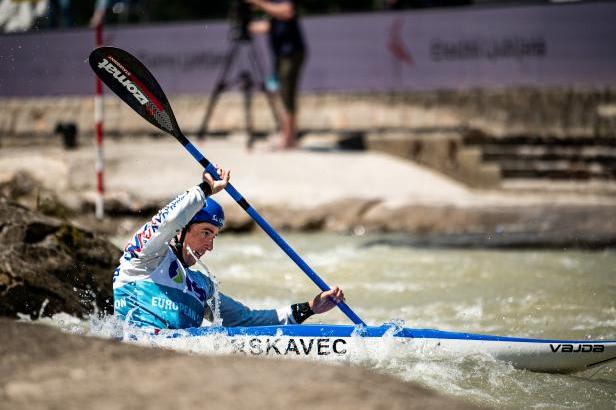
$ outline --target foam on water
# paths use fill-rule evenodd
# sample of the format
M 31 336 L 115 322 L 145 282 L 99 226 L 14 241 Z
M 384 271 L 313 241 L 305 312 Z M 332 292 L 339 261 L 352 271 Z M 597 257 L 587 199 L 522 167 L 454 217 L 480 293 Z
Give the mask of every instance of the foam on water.
M 355 333 L 349 343 L 349 350 L 353 353 L 340 358 L 332 355 L 328 356 L 312 357 L 290 355 L 286 358 L 365 367 L 409 381 L 415 382 L 449 395 L 455 396 L 480 404 L 503 408 L 610 408 L 616 397 L 616 367 L 607 366 L 603 369 L 588 371 L 572 375 L 559 375 L 536 373 L 513 368 L 510 364 L 496 360 L 486 354 L 459 355 L 418 342 L 402 345 L 392 336 L 396 329 L 392 328 L 376 343 Z M 78 319 L 65 314 L 60 314 L 50 318 L 42 318 L 39 323 L 55 326 L 69 333 L 81 335 L 115 339 L 123 338 L 124 342 L 150 347 L 171 349 L 192 354 L 209 355 L 229 355 L 236 351 L 226 334 L 217 333 L 194 337 L 181 330 L 166 330 L 155 336 L 151 332 L 128 327 L 113 317 Z M 588 393 L 580 395 L 580 390 Z M 400 326 L 406 325 L 398 320 Z

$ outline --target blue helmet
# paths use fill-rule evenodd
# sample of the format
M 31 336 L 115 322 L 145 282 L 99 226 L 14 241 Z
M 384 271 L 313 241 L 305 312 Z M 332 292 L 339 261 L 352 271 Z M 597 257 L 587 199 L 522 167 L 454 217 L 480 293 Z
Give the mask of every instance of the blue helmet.
M 223 209 L 216 201 L 209 197 L 207 197 L 205 206 L 195 214 L 191 220 L 188 225 L 196 223 L 205 222 L 209 223 L 221 229 L 224 224 L 224 213 Z

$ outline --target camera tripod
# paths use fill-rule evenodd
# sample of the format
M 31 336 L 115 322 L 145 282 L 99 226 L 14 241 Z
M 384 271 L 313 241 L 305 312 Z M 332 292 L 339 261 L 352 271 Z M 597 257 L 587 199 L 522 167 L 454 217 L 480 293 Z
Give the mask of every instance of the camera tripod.
M 237 84 L 243 95 L 243 103 L 245 119 L 245 129 L 248 136 L 247 145 L 247 149 L 251 149 L 257 137 L 253 128 L 251 111 L 253 90 L 256 88 L 265 94 L 269 106 L 276 125 L 276 130 L 280 130 L 280 118 L 277 110 L 273 93 L 266 89 L 264 71 L 256 47 L 250 35 L 247 30 L 241 30 L 241 33 L 235 36 L 232 40 L 231 46 L 225 56 L 223 66 L 215 85 L 210 95 L 205 115 L 201 125 L 197 133 L 198 138 L 201 139 L 207 134 L 208 126 L 216 104 L 221 94 L 228 88 Z M 236 78 L 228 79 L 233 64 L 239 55 L 242 49 L 248 49 L 248 57 L 251 67 L 240 70 Z

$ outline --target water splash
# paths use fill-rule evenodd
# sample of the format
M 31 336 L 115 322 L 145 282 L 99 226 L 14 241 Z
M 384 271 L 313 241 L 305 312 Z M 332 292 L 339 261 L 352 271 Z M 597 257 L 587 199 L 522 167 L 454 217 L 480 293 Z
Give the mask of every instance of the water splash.
M 316 267 L 326 280 L 340 284 L 353 308 L 369 323 L 382 323 L 393 317 L 406 319 L 413 327 L 531 337 L 616 339 L 616 288 L 613 284 L 616 253 L 564 252 L 510 252 L 427 250 L 396 248 L 385 246 L 362 248 L 359 253 L 348 248 L 359 248 L 365 239 L 351 237 L 293 236 L 301 254 L 313 256 L 325 255 Z M 460 397 L 483 406 L 503 408 L 613 408 L 616 400 L 616 364 L 571 375 L 544 374 L 515 369 L 507 363 L 482 354 L 458 355 L 418 343 L 401 343 L 389 332 L 377 346 L 362 337 L 359 327 L 353 337 L 353 356 L 342 358 L 323 356 L 331 363 L 364 367 L 405 380 L 416 382 L 442 393 Z M 268 237 L 223 235 L 218 241 L 220 252 L 208 256 L 207 264 L 224 281 L 220 290 L 253 307 L 262 308 L 285 305 L 314 295 L 309 283 L 270 246 Z M 174 339 L 142 333 L 127 342 L 168 348 L 194 354 L 215 355 L 233 353 L 235 349 L 229 338 L 220 332 L 200 337 L 192 337 L 172 330 L 180 336 Z M 83 320 L 58 315 L 42 320 L 83 335 L 113 338 L 130 331 L 112 317 Z M 326 315 L 310 318 L 311 322 L 346 323 L 343 315 L 333 311 Z M 250 244 L 263 251 L 237 251 Z M 584 272 L 582 281 L 578 272 Z M 398 326 L 408 325 L 395 321 Z
M 191 248 L 187 244 L 187 249 L 190 254 L 194 259 L 201 269 L 203 274 L 210 279 L 213 285 L 213 293 L 212 297 L 207 299 L 206 302 L 212 313 L 212 325 L 217 326 L 222 326 L 222 320 L 220 312 L 220 300 L 219 283 L 215 276 L 208 268 L 193 252 Z

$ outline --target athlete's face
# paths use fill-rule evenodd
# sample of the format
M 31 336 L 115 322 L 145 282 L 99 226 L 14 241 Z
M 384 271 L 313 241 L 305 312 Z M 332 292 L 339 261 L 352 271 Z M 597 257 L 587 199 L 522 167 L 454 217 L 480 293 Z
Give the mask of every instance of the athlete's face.
M 191 225 L 188 230 L 184 242 L 183 253 L 183 257 L 188 266 L 192 266 L 196 261 L 188 250 L 188 247 L 199 260 L 207 251 L 213 250 L 214 244 L 214 240 L 219 231 L 219 228 L 209 223 L 203 222 L 201 223 L 196 223 Z

